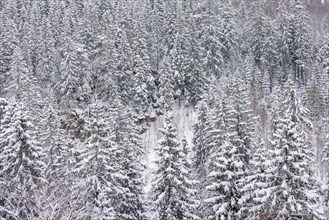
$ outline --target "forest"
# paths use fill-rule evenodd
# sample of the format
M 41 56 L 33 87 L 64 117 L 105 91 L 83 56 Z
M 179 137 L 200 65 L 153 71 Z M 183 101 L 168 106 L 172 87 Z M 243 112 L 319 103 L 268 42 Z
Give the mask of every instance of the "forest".
M 329 1 L 307 0 L 0 0 L 0 220 L 245 220 L 329 220 Z

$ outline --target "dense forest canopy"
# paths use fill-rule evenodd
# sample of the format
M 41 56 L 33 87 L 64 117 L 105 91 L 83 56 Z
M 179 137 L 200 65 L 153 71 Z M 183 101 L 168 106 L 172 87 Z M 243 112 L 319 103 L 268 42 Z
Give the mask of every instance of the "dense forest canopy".
M 196 220 L 329 219 L 329 214 L 329 38 L 329 2 L 323 0 L 96 0 L 0 0 L 0 220 L 9 220 Z M 186 110 L 192 115 L 193 128 L 183 125 L 184 133 L 175 119 Z M 150 146 L 143 139 L 152 129 L 160 140 Z

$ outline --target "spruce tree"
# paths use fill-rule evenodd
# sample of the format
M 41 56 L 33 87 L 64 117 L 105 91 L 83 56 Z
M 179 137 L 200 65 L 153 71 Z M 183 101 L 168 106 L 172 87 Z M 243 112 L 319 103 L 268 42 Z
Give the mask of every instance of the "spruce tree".
M 225 50 L 224 46 L 220 41 L 222 34 L 220 31 L 221 29 L 219 19 L 217 15 L 218 11 L 218 6 L 215 1 L 211 0 L 204 0 L 201 5 L 200 12 L 201 10 L 200 19 L 200 37 L 202 47 L 204 48 L 203 53 L 203 57 L 204 69 L 208 77 L 211 76 L 220 77 L 221 73 L 220 71 L 223 61 L 222 51 Z
M 184 79 L 185 81 L 183 85 L 182 85 L 186 91 L 186 96 L 191 103 L 194 104 L 201 100 L 201 98 L 206 91 L 208 82 L 206 78 L 203 70 L 202 59 L 202 48 L 198 38 L 197 30 L 196 25 L 196 19 L 191 15 L 188 21 L 188 31 L 187 35 L 188 43 L 188 49 L 187 54 L 185 58 L 183 66 L 184 70 Z
M 191 219 L 200 219 L 198 215 L 197 214 L 196 210 L 199 204 L 199 200 L 196 196 L 197 192 L 196 186 L 197 188 L 197 181 L 193 180 L 192 171 L 192 163 L 189 157 L 190 157 L 190 151 L 186 138 L 184 137 L 181 142 L 181 147 L 180 158 L 182 166 L 181 168 L 181 172 L 180 179 L 182 183 L 182 187 L 184 191 L 181 195 L 180 201 L 181 200 L 182 201 L 181 205 L 183 210 L 185 210 L 185 213 L 183 213 L 184 219 L 183 217 L 184 220 Z
M 131 109 L 122 105 L 118 99 L 114 104 L 112 111 L 114 123 L 111 129 L 113 130 L 113 136 L 111 140 L 118 146 L 117 152 L 113 152 L 115 157 L 114 159 L 115 165 L 115 173 L 113 177 L 115 188 L 114 194 L 112 196 L 113 206 L 115 213 L 116 219 L 131 220 L 140 220 L 147 219 L 146 212 L 147 214 L 147 206 L 144 193 L 144 183 L 142 177 L 142 172 L 145 171 L 141 161 L 143 153 L 141 142 L 135 122 L 133 120 L 133 115 Z
M 194 124 L 193 129 L 193 151 L 194 155 L 193 162 L 194 169 L 195 169 L 199 179 L 201 179 L 205 178 L 206 174 L 206 165 L 210 152 L 209 140 L 211 125 L 211 118 L 210 111 L 208 105 L 207 100 L 203 100 L 198 104 L 197 108 L 198 112 L 197 122 Z
M 260 127 L 258 124 L 258 132 L 254 140 L 255 149 L 251 155 L 250 153 L 249 166 L 247 172 L 246 170 L 245 178 L 241 187 L 241 196 L 239 200 L 239 204 L 241 205 L 241 209 L 239 210 L 239 214 L 240 218 L 247 219 L 252 219 L 263 218 L 267 217 L 262 212 L 262 205 L 261 201 L 257 199 L 261 195 L 263 190 L 268 186 L 267 180 L 269 175 L 264 171 L 269 168 L 270 164 L 268 162 L 268 151 L 265 147 L 265 144 L 261 136 Z
M 205 201 L 212 207 L 212 212 L 208 218 L 213 219 L 235 219 L 240 209 L 240 205 L 237 203 L 240 197 L 239 184 L 240 179 L 244 178 L 244 174 L 245 164 L 241 155 L 239 147 L 236 143 L 238 136 L 236 128 L 237 122 L 237 114 L 231 103 L 224 103 L 219 111 L 224 112 L 221 116 L 221 125 L 218 139 L 212 149 L 210 157 L 208 180 L 207 181 L 208 184 L 207 189 L 209 191 L 209 195 Z
M 159 141 L 159 144 L 156 148 L 158 158 L 156 162 L 156 166 L 152 183 L 152 192 L 153 204 L 151 216 L 151 219 L 158 220 L 178 219 L 179 220 L 192 218 L 194 215 L 191 213 L 190 208 L 189 198 L 187 198 L 187 194 L 191 192 L 190 186 L 184 177 L 184 166 L 182 158 L 182 150 L 177 138 L 177 132 L 172 123 L 173 116 L 169 113 L 166 117 L 161 132 L 163 136 L 163 139 Z
M 89 113 L 86 123 L 86 128 L 88 135 L 84 144 L 77 152 L 77 162 L 73 171 L 75 174 L 74 193 L 73 198 L 78 201 L 79 210 L 78 214 L 80 219 L 115 219 L 115 217 L 110 195 L 114 193 L 113 181 L 114 165 L 113 160 L 115 151 L 117 150 L 117 146 L 111 139 L 109 126 L 111 122 L 104 108 L 100 103 L 96 102 L 90 106 Z
M 219 5 L 221 14 L 220 17 L 221 26 L 220 24 L 222 34 L 220 39 L 223 46 L 222 51 L 223 58 L 224 62 L 224 65 L 229 61 L 237 57 L 238 53 L 239 52 L 234 50 L 238 50 L 238 34 L 236 29 L 237 27 L 236 15 L 236 11 L 235 11 L 231 1 L 229 1 L 223 0 L 220 6 Z
M 310 62 L 309 55 L 311 51 L 310 32 L 310 28 L 309 24 L 310 22 L 310 18 L 304 4 L 301 0 L 293 0 L 293 16 L 294 28 L 293 37 L 294 41 L 293 42 L 293 59 L 292 59 L 294 67 L 295 74 L 294 75 L 295 79 L 305 84 L 307 80 L 309 69 Z
M 312 165 L 314 156 L 312 146 L 306 131 L 310 128 L 310 124 L 305 115 L 305 111 L 296 95 L 296 90 L 291 84 L 290 80 L 284 90 L 284 99 L 280 109 L 280 113 L 274 126 L 273 137 L 270 143 L 272 148 L 269 152 L 270 158 L 268 162 L 269 166 L 265 171 L 267 178 L 263 188 L 254 199 L 259 205 L 258 213 L 256 219 L 261 219 L 269 217 L 277 219 L 296 218 L 323 219 L 323 215 L 320 202 L 319 188 L 319 184 L 316 178 Z
M 290 68 L 292 64 L 291 62 L 292 60 L 293 51 L 292 53 L 293 47 L 293 25 L 292 18 L 291 14 L 288 13 L 288 10 L 287 5 L 285 1 L 281 0 L 278 5 L 277 11 L 277 15 L 274 22 L 275 22 L 276 32 L 278 36 L 277 41 L 277 47 L 279 55 L 279 63 L 281 67 L 285 72 L 289 66 Z
M 272 30 L 274 29 L 271 24 L 272 24 L 265 14 L 264 6 L 261 0 L 253 0 L 251 6 L 250 13 L 248 21 L 248 42 L 251 50 L 254 56 L 255 64 L 262 70 L 267 66 L 272 66 L 276 56 L 275 51 L 276 50 L 275 43 L 273 36 L 274 34 Z
M 0 138 L 0 176 L 1 208 L 1 216 L 6 219 L 37 219 L 42 208 L 39 205 L 38 197 L 42 187 L 46 182 L 44 175 L 44 170 L 45 166 L 44 161 L 45 157 L 44 148 L 39 145 L 36 131 L 34 130 L 34 126 L 25 107 L 16 103 L 12 103 L 6 107 L 5 112 L 6 112 L 2 120 L 2 130 Z
M 151 67 L 150 57 L 148 51 L 147 43 L 146 38 L 147 34 L 145 25 L 140 24 L 139 18 L 134 24 L 134 29 L 135 35 L 133 39 L 133 46 L 132 44 L 133 52 L 133 63 L 134 85 L 135 94 L 134 92 L 135 100 L 135 104 L 138 110 L 138 113 L 142 114 L 146 112 L 150 104 L 153 100 L 153 96 L 155 91 L 154 78 Z
M 159 89 L 159 96 L 158 101 L 160 106 L 166 111 L 170 110 L 173 108 L 174 100 L 174 78 L 173 71 L 171 68 L 171 64 L 168 58 L 165 58 L 160 68 Z

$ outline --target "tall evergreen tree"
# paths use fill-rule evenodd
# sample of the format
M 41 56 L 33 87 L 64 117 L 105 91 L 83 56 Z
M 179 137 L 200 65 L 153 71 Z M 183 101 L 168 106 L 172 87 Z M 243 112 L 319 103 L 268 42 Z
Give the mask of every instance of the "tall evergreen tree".
M 96 102 L 90 106 L 89 113 L 86 124 L 86 129 L 88 133 L 84 146 L 78 151 L 77 160 L 74 170 L 73 170 L 76 176 L 74 190 L 74 199 L 78 201 L 79 210 L 77 214 L 79 219 L 115 219 L 115 215 L 113 209 L 110 195 L 114 193 L 113 181 L 114 165 L 113 161 L 114 155 L 117 149 L 117 145 L 111 139 L 111 135 L 109 126 L 111 122 L 103 106 Z
M 293 51 L 292 53 L 293 47 L 293 32 L 294 30 L 292 18 L 291 14 L 288 13 L 288 10 L 286 2 L 282 0 L 283 1 L 279 1 L 279 2 L 277 10 L 277 16 L 275 19 L 275 24 L 277 32 L 278 37 L 277 39 L 279 58 L 279 63 L 285 72 L 289 66 L 290 68 L 292 64 L 291 62 L 293 53 Z
M 113 176 L 116 191 L 112 198 L 113 202 L 112 205 L 115 211 L 117 219 L 134 220 L 140 220 L 147 219 L 146 212 L 147 214 L 147 206 L 143 189 L 144 185 L 142 178 L 142 173 L 144 168 L 141 162 L 143 153 L 143 151 L 140 138 L 137 133 L 138 132 L 135 124 L 133 118 L 132 110 L 127 108 L 118 102 L 114 104 L 113 114 L 114 124 L 112 128 L 113 130 L 113 136 L 112 141 L 119 147 L 115 153 L 115 170 L 116 172 Z
M 8 219 L 37 219 L 42 208 L 39 205 L 38 201 L 41 188 L 46 181 L 44 177 L 44 170 L 45 166 L 44 161 L 45 157 L 44 150 L 38 143 L 38 138 L 31 119 L 28 115 L 26 108 L 18 104 L 14 103 L 7 106 L 5 110 L 5 114 L 2 120 L 2 132 L 0 138 L 0 147 L 1 151 L 0 156 L 0 172 L 1 210 L 1 217 Z
M 320 202 L 319 189 L 319 185 L 312 167 L 312 163 L 314 156 L 312 146 L 307 135 L 306 129 L 310 126 L 306 117 L 295 90 L 289 81 L 284 92 L 284 99 L 280 111 L 281 113 L 275 124 L 273 137 L 271 141 L 270 159 L 268 162 L 269 166 L 264 172 L 267 177 L 266 182 L 264 182 L 264 189 L 260 190 L 254 200 L 259 203 L 259 208 L 255 219 L 261 219 L 269 217 L 278 219 L 291 218 L 299 218 L 303 217 L 313 219 L 323 219 L 323 215 Z
M 173 108 L 174 100 L 174 77 L 173 72 L 171 68 L 171 64 L 168 58 L 165 58 L 160 68 L 159 88 L 159 96 L 158 101 L 160 105 L 163 109 L 167 111 L 172 109 Z
M 198 34 L 196 26 L 196 19 L 191 15 L 188 21 L 188 35 L 187 39 L 189 39 L 188 45 L 188 49 L 184 64 L 184 69 L 185 83 L 181 86 L 185 87 L 186 93 L 187 98 L 194 104 L 198 102 L 206 91 L 207 89 L 207 80 L 204 73 L 202 63 L 202 48 L 198 38 Z
M 224 46 L 220 41 L 222 34 L 220 31 L 221 29 L 219 19 L 217 15 L 218 11 L 218 4 L 216 4 L 216 1 L 210 0 L 204 0 L 200 6 L 200 12 L 201 10 L 200 19 L 200 36 L 201 44 L 204 49 L 203 54 L 203 58 L 204 68 L 208 77 L 211 76 L 220 77 L 221 73 L 220 72 L 223 61 L 223 57 L 221 52 L 223 51 Z
M 171 122 L 173 118 L 170 112 L 166 117 L 161 132 L 163 135 L 163 139 L 159 141 L 159 145 L 156 147 L 158 158 L 156 162 L 157 167 L 154 174 L 154 178 L 152 182 L 152 195 L 154 203 L 151 218 L 155 220 L 162 220 L 177 219 L 181 220 L 194 218 L 191 212 L 189 202 L 189 198 L 187 198 L 187 194 L 191 192 L 190 186 L 184 177 L 184 166 L 182 158 L 182 150 L 178 142 L 176 129 Z
M 310 30 L 310 18 L 304 4 L 301 0 L 294 0 L 293 7 L 293 20 L 294 26 L 293 39 L 293 62 L 295 74 L 295 78 L 303 83 L 305 83 L 307 79 L 308 75 L 310 62 L 309 58 L 309 54 L 311 53 Z
M 223 49 L 222 54 L 224 62 L 224 64 L 234 58 L 237 57 L 239 51 L 235 51 L 238 49 L 238 34 L 236 29 L 237 24 L 236 17 L 236 11 L 235 11 L 231 1 L 228 1 L 224 0 L 220 5 L 220 9 L 221 15 L 220 19 L 221 25 L 221 32 L 223 33 L 221 36 L 221 42 L 223 46 L 222 51 Z
M 248 21 L 248 42 L 251 50 L 254 56 L 255 64 L 262 70 L 267 66 L 273 66 L 273 63 L 276 58 L 275 49 L 276 51 L 275 45 L 275 41 L 273 37 L 274 33 L 273 32 L 273 28 L 269 19 L 265 14 L 264 6 L 261 0 L 254 0 L 251 5 L 250 13 Z
M 208 198 L 205 200 L 212 206 L 212 212 L 208 218 L 213 219 L 234 219 L 238 217 L 239 207 L 238 201 L 240 197 L 239 184 L 239 180 L 244 177 L 245 162 L 243 162 L 239 148 L 236 144 L 237 133 L 236 126 L 237 122 L 236 111 L 230 103 L 223 103 L 222 107 L 219 111 L 224 112 L 221 116 L 221 131 L 218 136 L 220 139 L 216 140 L 215 144 L 212 148 L 210 159 L 208 179 L 208 184 L 207 189 L 209 192 Z
M 146 40 L 147 34 L 145 25 L 140 24 L 141 15 L 140 14 L 134 23 L 134 36 L 132 48 L 133 48 L 133 66 L 135 98 L 136 105 L 138 109 L 139 113 L 144 113 L 148 110 L 149 104 L 153 101 L 155 90 L 154 77 L 152 73 L 150 58 L 148 51 L 148 48 Z

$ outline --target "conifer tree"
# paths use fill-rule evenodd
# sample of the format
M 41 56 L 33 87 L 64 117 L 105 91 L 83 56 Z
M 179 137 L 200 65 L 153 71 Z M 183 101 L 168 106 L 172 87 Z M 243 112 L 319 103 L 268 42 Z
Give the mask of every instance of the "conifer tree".
M 131 91 L 133 81 L 132 80 L 132 54 L 131 45 L 128 39 L 128 28 L 125 24 L 125 16 L 123 13 L 118 15 L 118 20 L 114 23 L 114 27 L 116 31 L 114 36 L 114 47 L 112 57 L 114 68 L 113 72 L 115 82 L 124 101 L 124 102 L 131 103 L 130 97 L 132 96 Z M 119 9 L 123 10 L 123 6 L 119 6 L 117 10 L 119 11 Z
M 241 197 L 239 200 L 239 205 L 241 205 L 241 209 L 239 210 L 239 214 L 240 218 L 249 219 L 258 219 L 267 218 L 266 213 L 262 213 L 262 201 L 258 199 L 268 185 L 267 183 L 269 176 L 265 171 L 269 168 L 268 157 L 268 152 L 264 145 L 264 144 L 260 137 L 257 142 L 257 147 L 253 154 L 250 155 L 249 168 L 247 173 L 243 184 L 241 190 Z
M 323 219 L 323 215 L 320 202 L 319 188 L 319 184 L 317 180 L 312 166 L 312 162 L 314 157 L 312 146 L 307 135 L 307 128 L 311 128 L 309 122 L 305 116 L 305 111 L 301 105 L 299 100 L 296 96 L 296 92 L 289 80 L 284 92 L 284 98 L 280 110 L 280 114 L 275 125 L 271 142 L 270 158 L 268 162 L 269 166 L 265 171 L 267 178 L 262 190 L 260 190 L 254 200 L 258 202 L 258 213 L 256 219 L 261 219 L 270 217 L 278 219 L 291 218 L 299 218 L 303 217 L 313 219 Z
M 39 145 L 35 130 L 26 108 L 16 103 L 12 103 L 6 107 L 5 112 L 6 112 L 2 120 L 2 130 L 0 138 L 0 174 L 1 210 L 1 217 L 8 219 L 34 219 L 38 218 L 42 207 L 39 206 L 38 197 L 42 186 L 46 181 L 44 177 L 44 171 L 45 165 L 43 161 L 45 158 L 44 149 Z
M 147 206 L 143 189 L 144 185 L 142 178 L 142 173 L 144 169 L 141 161 L 142 159 L 143 151 L 140 138 L 138 135 L 136 125 L 134 124 L 132 110 L 124 106 L 117 100 L 114 105 L 113 114 L 114 124 L 112 128 L 113 130 L 113 134 L 112 141 L 119 147 L 115 153 L 114 151 L 115 169 L 115 174 L 113 175 L 113 179 L 115 187 L 115 192 L 112 196 L 113 206 L 115 213 L 117 219 L 130 220 L 140 220 L 147 219 L 146 212 L 147 214 Z
M 12 99 L 18 102 L 22 102 L 26 105 L 30 107 L 34 102 L 38 100 L 38 92 L 36 86 L 35 80 L 31 72 L 25 57 L 23 51 L 20 46 L 16 46 L 11 59 L 11 65 L 10 63 L 11 68 L 7 75 L 5 83 L 8 85 L 4 90 L 5 93 L 4 96 L 5 97 Z
M 78 50 L 78 44 L 68 35 L 64 47 L 62 51 L 62 56 L 60 68 L 60 78 L 55 87 L 57 88 L 60 97 L 65 97 L 66 105 L 69 107 L 74 106 L 78 98 L 81 93 L 81 78 L 79 65 L 80 61 Z
M 84 144 L 78 152 L 77 158 L 77 162 L 73 171 L 76 174 L 73 198 L 78 201 L 79 211 L 78 210 L 79 219 L 115 219 L 115 215 L 113 209 L 110 195 L 114 193 L 113 181 L 114 165 L 113 161 L 114 153 L 117 149 L 117 145 L 111 140 L 109 126 L 110 122 L 110 118 L 107 116 L 103 106 L 96 102 L 90 106 L 89 113 L 86 124 L 88 135 Z
M 202 219 L 207 217 L 209 210 L 208 204 L 204 201 L 207 196 L 207 190 L 206 190 L 208 170 L 208 164 L 212 146 L 211 144 L 212 136 L 215 132 L 213 130 L 214 125 L 213 118 L 214 116 L 212 111 L 214 107 L 210 108 L 209 104 L 210 100 L 205 96 L 198 104 L 196 107 L 198 115 L 197 120 L 193 127 L 193 168 L 196 177 L 198 181 L 197 185 L 198 189 L 197 197 L 200 202 L 200 204 L 197 210 L 198 216 Z
M 224 64 L 228 61 L 235 58 L 238 54 L 236 50 L 238 49 L 238 34 L 236 28 L 237 23 L 236 18 L 236 13 L 234 9 L 231 1 L 229 1 L 223 0 L 220 6 L 220 10 L 221 14 L 220 18 L 221 26 L 220 24 L 222 34 L 221 37 L 221 42 L 223 46 L 222 51 L 223 49 L 222 54 L 224 62 Z
M 324 98 L 325 103 L 329 103 L 329 79 L 329 42 L 328 44 L 329 38 L 329 34 L 326 34 L 328 35 L 324 37 L 323 43 L 318 53 L 318 56 L 322 71 L 322 72 L 320 75 L 320 88 L 321 94 Z M 329 112 L 326 113 L 329 114 Z
M 181 205 L 183 210 L 185 210 L 185 213 L 183 213 L 184 218 L 182 219 L 186 220 L 189 219 L 193 219 L 195 220 L 200 219 L 196 212 L 196 210 L 199 204 L 199 200 L 196 197 L 197 190 L 196 189 L 197 183 L 198 182 L 193 180 L 192 171 L 192 164 L 190 158 L 190 150 L 186 139 L 185 137 L 182 139 L 180 157 L 181 163 L 182 165 L 180 178 L 182 183 L 182 187 L 184 191 L 181 195 L 180 201 L 181 200 L 182 201 Z
M 140 113 L 145 112 L 148 108 L 149 104 L 153 101 L 153 96 L 155 91 L 155 87 L 154 82 L 155 80 L 152 74 L 151 64 L 146 40 L 146 29 L 145 25 L 140 24 L 139 18 L 134 24 L 135 34 L 132 47 L 133 49 L 133 68 L 134 80 L 135 100 L 137 108 L 140 109 Z
M 171 68 L 171 64 L 167 57 L 165 58 L 160 68 L 159 88 L 159 102 L 160 106 L 164 108 L 165 111 L 171 110 L 173 108 L 174 98 L 174 77 L 173 72 Z
M 265 14 L 264 7 L 261 0 L 254 0 L 251 5 L 250 13 L 248 21 L 248 42 L 251 50 L 254 56 L 255 63 L 261 70 L 267 65 L 273 65 L 273 60 L 275 60 L 275 42 L 273 38 L 273 34 L 272 30 L 271 23 Z
M 163 135 L 163 139 L 159 141 L 159 144 L 156 149 L 158 158 L 156 162 L 156 168 L 152 185 L 153 208 L 152 210 L 151 219 L 158 220 L 176 219 L 180 220 L 185 219 L 189 219 L 194 216 L 189 209 L 190 207 L 188 199 L 191 199 L 186 197 L 187 193 L 191 192 L 189 187 L 190 187 L 184 176 L 182 168 L 184 168 L 181 157 L 182 154 L 182 150 L 178 141 L 176 128 L 173 126 L 172 121 L 173 118 L 170 112 L 166 117 L 161 132 Z
M 184 69 L 185 83 L 181 86 L 185 87 L 187 99 L 194 104 L 198 102 L 207 89 L 207 80 L 204 73 L 202 63 L 202 48 L 198 38 L 197 30 L 196 25 L 196 19 L 191 15 L 188 21 L 188 31 L 187 35 L 188 43 L 188 49 L 186 57 L 183 66 L 184 64 Z
M 324 166 L 328 166 L 329 158 L 329 137 L 328 133 L 329 131 L 329 127 L 328 125 L 329 119 L 327 118 L 323 120 L 326 124 L 326 126 L 324 128 L 323 146 L 322 155 L 322 162 L 326 165 Z M 328 216 L 329 198 L 329 184 L 327 180 L 324 184 L 323 201 L 324 203 L 326 216 Z M 327 171 L 325 171 L 324 175 L 327 179 L 329 175 Z
M 295 74 L 294 77 L 301 82 L 305 84 L 308 76 L 307 76 L 309 69 L 310 60 L 308 55 L 309 55 L 311 51 L 310 34 L 310 28 L 309 24 L 310 22 L 310 18 L 304 4 L 301 0 L 294 0 L 293 5 L 293 17 L 294 27 L 293 40 L 294 38 L 293 45 L 293 62 Z
M 240 75 L 238 75 L 233 83 L 232 88 L 233 107 L 236 112 L 236 128 L 235 126 L 237 136 L 233 138 L 237 138 L 232 142 L 238 147 L 241 154 L 242 159 L 245 163 L 249 163 L 248 162 L 249 155 L 253 152 L 255 147 L 253 141 L 255 141 L 255 126 L 254 128 L 255 121 L 252 112 L 251 107 L 251 103 L 248 98 L 247 93 L 247 88 L 243 85 L 242 80 Z
M 224 46 L 220 41 L 222 33 L 219 31 L 221 30 L 219 19 L 217 15 L 218 6 L 215 1 L 211 0 L 206 0 L 201 3 L 202 12 L 200 15 L 200 30 L 201 28 L 200 36 L 201 44 L 204 48 L 203 55 L 204 70 L 205 70 L 208 77 L 211 76 L 220 77 L 220 72 L 223 61 L 223 57 L 221 52 L 224 50 Z
M 174 86 L 174 95 L 179 98 L 179 101 L 185 98 L 185 96 L 188 96 L 186 90 L 189 88 L 185 85 L 186 81 L 186 77 L 187 79 L 186 73 L 184 70 L 184 62 L 186 58 L 187 54 L 187 46 L 186 31 L 181 29 L 184 29 L 180 27 L 176 34 L 174 46 L 174 48 L 172 49 L 172 53 L 169 59 L 171 60 L 171 68 L 173 72 L 175 85 Z M 180 21 L 179 25 L 181 25 L 182 21 Z
M 210 153 L 209 139 L 210 133 L 210 128 L 211 130 L 210 123 L 211 117 L 210 112 L 207 101 L 203 100 L 198 104 L 197 108 L 198 112 L 197 123 L 196 122 L 193 128 L 193 151 L 194 155 L 193 164 L 195 170 L 198 175 L 199 179 L 201 179 L 205 178 L 206 174 L 206 162 Z
M 293 47 L 293 24 L 292 17 L 288 12 L 287 5 L 285 1 L 281 0 L 278 5 L 277 12 L 277 16 L 275 19 L 275 26 L 277 31 L 276 31 L 278 36 L 277 41 L 278 47 L 277 47 L 279 55 L 279 63 L 285 72 L 289 66 L 291 68 L 291 64 L 293 52 L 292 53 Z
M 152 61 L 151 63 L 154 70 L 159 71 L 159 69 L 162 58 L 161 51 L 162 53 L 161 41 L 161 37 L 162 39 L 164 29 L 162 28 L 164 25 L 165 19 L 164 10 L 164 2 L 160 0 L 155 0 L 153 1 L 149 1 L 150 6 L 150 18 L 151 40 L 150 38 L 151 43 L 151 47 L 152 55 L 154 55 L 150 57 Z
M 48 18 L 44 18 L 41 25 L 42 31 L 42 35 L 41 33 L 42 38 L 40 44 L 40 58 L 37 66 L 37 70 L 39 78 L 39 83 L 43 88 L 48 86 L 52 86 L 56 76 L 58 75 L 57 65 L 55 65 L 55 61 L 57 57 L 58 59 L 58 54 L 55 49 L 55 40 L 54 40 L 51 28 L 50 20 Z
M 212 208 L 212 212 L 208 218 L 213 219 L 235 219 L 240 209 L 238 202 L 240 197 L 239 184 L 239 180 L 244 177 L 245 164 L 241 155 L 239 148 L 236 144 L 237 133 L 236 126 L 237 121 L 236 112 L 230 103 L 224 103 L 220 111 L 223 111 L 221 120 L 222 124 L 221 127 L 220 138 L 214 146 L 213 146 L 210 157 L 210 166 L 207 183 L 208 183 L 207 190 L 210 192 L 206 201 Z

